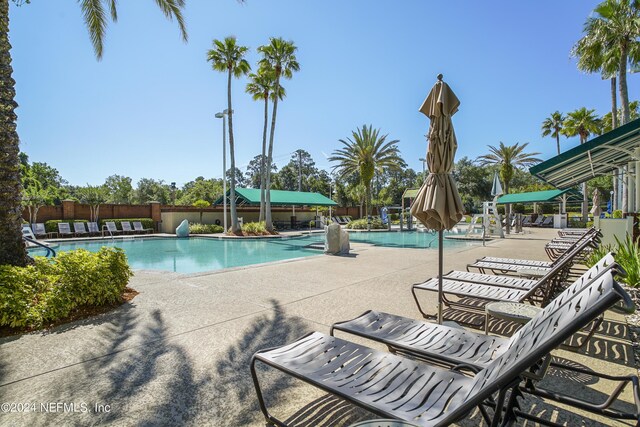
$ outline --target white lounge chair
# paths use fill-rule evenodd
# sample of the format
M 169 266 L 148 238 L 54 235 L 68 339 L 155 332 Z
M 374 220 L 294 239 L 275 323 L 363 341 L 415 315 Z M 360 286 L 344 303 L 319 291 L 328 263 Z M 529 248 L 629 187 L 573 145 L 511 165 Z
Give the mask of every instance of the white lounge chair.
M 93 235 L 94 234 L 96 235 L 100 234 L 100 230 L 98 226 L 97 222 L 87 222 L 88 232 Z
M 73 236 L 74 233 L 71 231 L 69 223 L 61 222 L 57 224 L 58 228 L 58 232 L 60 236 Z
M 104 236 L 105 229 L 110 235 L 118 234 L 122 234 L 123 232 L 122 230 L 118 230 L 115 223 L 116 222 L 110 221 L 106 222 L 103 227 L 102 232 Z
M 138 232 L 133 229 L 132 230 L 131 223 L 128 221 L 120 221 L 120 225 L 123 233 L 130 234 L 136 233 Z
M 142 233 L 151 233 L 154 231 L 153 228 L 144 228 L 141 222 L 142 221 L 133 221 L 133 227 L 135 231 Z
M 74 232 L 76 236 L 86 236 L 89 234 L 87 230 L 84 222 L 74 222 Z

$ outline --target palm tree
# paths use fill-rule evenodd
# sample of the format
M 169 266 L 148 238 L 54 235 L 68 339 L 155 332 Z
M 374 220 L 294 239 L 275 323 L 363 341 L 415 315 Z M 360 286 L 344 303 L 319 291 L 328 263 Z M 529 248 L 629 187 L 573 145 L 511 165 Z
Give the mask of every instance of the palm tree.
M 269 99 L 275 102 L 275 74 L 272 69 L 265 67 L 261 67 L 258 72 L 249 74 L 250 81 L 246 87 L 246 92 L 252 95 L 253 100 L 257 101 L 264 100 L 264 122 L 263 131 L 262 154 L 260 166 L 260 205 L 259 222 L 263 221 L 265 217 L 265 191 L 266 175 L 265 171 L 266 165 L 266 150 L 268 122 L 268 105 Z M 280 85 L 278 98 L 281 100 L 287 95 L 284 87 Z
M 566 118 L 563 124 L 565 128 L 561 131 L 566 137 L 580 136 L 580 144 L 584 144 L 589 136 L 593 134 L 599 134 L 601 130 L 601 121 L 596 115 L 594 109 L 588 110 L 585 106 L 572 112 L 568 113 Z M 585 181 L 582 185 L 583 198 L 582 209 L 582 220 L 586 222 L 588 219 L 588 199 Z
M 561 153 L 560 146 L 560 140 L 559 140 L 563 124 L 564 119 L 563 115 L 558 111 L 556 111 L 543 121 L 541 129 L 542 131 L 542 137 L 551 136 L 556 139 L 557 147 L 557 151 L 559 155 Z
M 538 153 L 529 153 L 523 152 L 528 145 L 528 143 L 521 144 L 517 143 L 508 147 L 501 141 L 499 147 L 488 145 L 489 153 L 478 157 L 477 160 L 481 166 L 498 165 L 500 176 L 504 184 L 504 190 L 505 194 L 509 193 L 511 178 L 512 180 L 515 168 L 523 168 L 528 167 L 540 162 L 541 160 L 535 157 Z M 507 219 L 506 224 L 506 230 L 508 234 L 510 230 L 510 223 L 509 219 L 510 209 L 510 205 L 506 205 L 505 214 Z
M 238 78 L 244 75 L 247 75 L 251 67 L 244 57 L 249 49 L 248 47 L 238 45 L 234 36 L 228 36 L 223 40 L 213 39 L 213 49 L 210 49 L 207 54 L 207 60 L 211 62 L 213 70 L 223 72 L 227 72 L 227 95 L 228 129 L 231 167 L 230 192 L 230 208 L 232 221 L 231 232 L 235 234 L 240 231 L 237 213 L 235 195 L 235 186 L 236 182 L 235 175 L 236 170 L 233 129 L 233 115 L 231 89 L 232 76 Z
M 284 39 L 272 37 L 269 44 L 258 48 L 258 52 L 264 57 L 260 60 L 260 67 L 273 71 L 275 75 L 274 93 L 280 93 L 280 78 L 292 79 L 292 74 L 300 69 L 295 53 L 297 48 L 292 41 L 285 41 Z M 273 227 L 271 213 L 270 192 L 271 178 L 271 169 L 265 167 L 264 171 L 266 175 L 265 184 L 265 215 L 266 229 L 273 232 Z M 269 139 L 269 144 L 266 165 L 271 165 L 272 161 L 273 146 L 278 103 L 279 97 L 275 96 L 273 101 L 273 105 L 271 125 Z
M 387 141 L 388 135 L 380 136 L 379 129 L 374 129 L 370 126 L 363 125 L 362 129 L 352 132 L 352 138 L 338 140 L 343 144 L 343 148 L 334 151 L 328 160 L 339 163 L 333 168 L 341 179 L 353 175 L 358 175 L 362 184 L 365 188 L 366 208 L 367 217 L 371 216 L 372 211 L 371 198 L 371 183 L 376 172 L 390 172 L 401 171 L 406 165 L 400 154 L 397 144 L 398 140 Z
M 19 152 L 19 139 L 16 129 L 15 81 L 12 77 L 11 56 L 11 45 L 9 41 L 9 0 L 0 0 L 0 143 L 3 154 L 0 158 L 0 181 L 3 187 L 0 193 L 0 265 L 7 264 L 22 266 L 27 264 L 28 258 L 22 237 L 21 226 L 22 216 Z M 101 59 L 103 52 L 103 43 L 106 33 L 107 17 L 103 3 L 107 3 L 112 21 L 117 21 L 117 5 L 115 0 L 80 0 L 80 4 L 97 59 Z M 184 0 L 155 0 L 167 18 L 177 20 L 183 39 L 187 39 L 186 29 L 182 13 L 185 4 Z M 22 5 L 27 0 L 15 0 L 15 4 Z
M 588 73 L 600 72 L 603 79 L 610 79 L 611 97 L 613 121 L 613 128 L 617 127 L 617 101 L 616 88 L 617 74 L 619 66 L 619 51 L 609 48 L 610 42 L 607 40 L 611 37 L 602 26 L 592 22 L 596 18 L 590 17 L 585 25 L 584 33 L 586 33 L 574 46 L 571 51 L 571 56 L 578 58 L 577 66 L 579 70 Z
M 622 124 L 627 123 L 630 119 L 629 103 L 627 83 L 627 67 L 629 62 L 638 63 L 638 57 L 640 30 L 640 0 L 605 0 L 594 9 L 595 15 L 586 21 L 584 29 L 585 37 L 591 38 L 594 43 L 602 43 L 604 61 L 617 59 L 618 63 L 619 94 L 621 102 L 622 118 Z

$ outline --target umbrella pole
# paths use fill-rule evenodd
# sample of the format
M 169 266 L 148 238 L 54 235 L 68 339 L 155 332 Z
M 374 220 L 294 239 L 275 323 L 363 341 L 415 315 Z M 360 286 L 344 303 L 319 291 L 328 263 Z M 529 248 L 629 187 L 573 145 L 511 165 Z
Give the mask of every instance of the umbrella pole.
M 439 230 L 439 244 L 438 248 L 439 254 L 438 270 L 439 268 L 438 281 L 438 324 L 442 324 L 443 320 L 442 306 L 443 304 L 443 230 Z

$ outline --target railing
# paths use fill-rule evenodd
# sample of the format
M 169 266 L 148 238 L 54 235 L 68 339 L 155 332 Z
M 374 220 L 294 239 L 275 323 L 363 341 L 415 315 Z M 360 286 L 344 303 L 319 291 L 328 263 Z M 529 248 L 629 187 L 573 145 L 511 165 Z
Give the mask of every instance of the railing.
M 56 253 L 54 249 L 38 241 L 25 236 L 23 236 L 23 239 L 28 242 L 34 244 L 43 248 L 46 249 L 47 253 L 47 257 L 48 257 L 50 253 L 52 257 L 56 257 Z

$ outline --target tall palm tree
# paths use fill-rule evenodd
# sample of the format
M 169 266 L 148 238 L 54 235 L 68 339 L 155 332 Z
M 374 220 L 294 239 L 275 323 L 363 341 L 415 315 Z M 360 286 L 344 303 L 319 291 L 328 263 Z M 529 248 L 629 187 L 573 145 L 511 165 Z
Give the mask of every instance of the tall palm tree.
M 2 155 L 0 157 L 0 182 L 2 186 L 0 193 L 0 265 L 7 264 L 22 266 L 27 264 L 28 258 L 22 237 L 21 226 L 22 216 L 19 152 L 19 139 L 16 129 L 15 81 L 12 77 L 11 56 L 11 45 L 9 41 L 9 0 L 0 0 L 0 143 Z M 80 4 L 97 60 L 101 59 L 103 52 L 103 42 L 106 34 L 107 16 L 105 4 L 113 21 L 117 21 L 117 0 L 79 0 Z M 186 28 L 182 13 L 185 4 L 185 0 L 156 0 L 157 5 L 161 8 L 167 18 L 177 20 L 183 39 L 187 40 Z M 15 4 L 22 5 L 27 0 L 15 0 Z
M 213 49 L 210 49 L 207 54 L 207 60 L 211 62 L 213 70 L 223 72 L 227 72 L 227 93 L 228 129 L 231 167 L 230 192 L 230 208 L 232 221 L 231 232 L 235 234 L 240 231 L 236 207 L 235 188 L 236 181 L 235 172 L 236 171 L 233 126 L 233 115 L 231 89 L 232 77 L 238 78 L 249 73 L 251 67 L 244 57 L 250 48 L 244 46 L 238 45 L 235 36 L 228 36 L 223 40 L 213 39 Z
M 610 79 L 611 85 L 610 85 L 613 122 L 612 121 L 613 128 L 617 127 L 617 98 L 616 89 L 617 76 L 619 65 L 619 51 L 615 49 L 611 49 L 610 34 L 600 25 L 592 21 L 596 18 L 590 17 L 585 25 L 585 34 L 573 47 L 571 51 L 571 56 L 578 58 L 577 66 L 579 70 L 588 73 L 601 73 L 603 79 Z
M 588 110 L 585 106 L 572 112 L 568 113 L 566 118 L 563 124 L 564 126 L 562 133 L 568 137 L 579 136 L 581 145 L 585 143 L 590 135 L 595 134 L 599 134 L 601 131 L 601 121 L 597 116 L 594 109 Z M 582 185 L 583 198 L 582 209 L 582 220 L 586 222 L 588 219 L 588 199 L 585 181 Z
M 265 174 L 266 162 L 267 132 L 268 128 L 268 106 L 269 100 L 275 101 L 275 74 L 273 70 L 266 67 L 261 67 L 258 72 L 249 74 L 250 81 L 246 87 L 246 92 L 252 95 L 253 100 L 258 101 L 264 100 L 264 123 L 263 130 L 262 153 L 260 168 L 260 206 L 259 221 L 262 222 L 265 217 L 265 195 L 266 173 Z M 286 95 L 286 89 L 280 84 L 278 97 L 281 101 Z
M 501 141 L 499 147 L 488 145 L 489 153 L 478 157 L 476 161 L 482 166 L 495 165 L 499 165 L 499 170 L 500 176 L 504 184 L 504 193 L 508 195 L 510 188 L 510 183 L 516 168 L 523 168 L 528 167 L 540 162 L 541 160 L 535 157 L 538 153 L 529 153 L 523 152 L 528 145 L 528 143 L 519 144 L 519 143 L 509 146 L 506 145 Z M 510 205 L 506 205 L 505 213 L 507 218 L 506 224 L 507 234 L 510 230 L 510 223 L 509 219 L 510 209 Z
M 605 0 L 594 9 L 595 15 L 589 18 L 585 24 L 584 31 L 585 35 L 604 43 L 605 55 L 609 55 L 618 60 L 619 93 L 620 97 L 622 114 L 622 125 L 630 121 L 629 103 L 627 83 L 627 67 L 630 61 L 637 63 L 637 58 L 640 33 L 640 0 Z
M 543 121 L 541 129 L 542 131 L 542 137 L 550 136 L 556 139 L 557 147 L 557 151 L 559 155 L 561 153 L 560 146 L 560 136 L 563 125 L 564 117 L 559 111 L 556 111 Z
M 294 72 L 298 71 L 300 67 L 295 54 L 297 50 L 297 48 L 292 41 L 285 41 L 284 39 L 272 37 L 269 44 L 258 48 L 258 52 L 263 56 L 259 63 L 261 68 L 272 69 L 275 75 L 274 93 L 279 93 L 280 89 L 280 79 L 283 77 L 287 79 L 291 79 Z M 271 180 L 271 169 L 266 166 L 264 170 L 266 175 L 265 186 L 265 215 L 266 229 L 273 232 L 273 227 L 271 213 L 270 192 Z M 273 101 L 272 118 L 269 139 L 269 144 L 266 165 L 271 165 L 273 156 L 273 147 L 278 103 L 279 97 L 276 96 Z
M 380 136 L 379 129 L 373 129 L 372 125 L 364 126 L 352 132 L 352 138 L 338 140 L 343 144 L 343 148 L 334 151 L 328 160 L 334 162 L 339 162 L 333 169 L 338 172 L 338 177 L 343 178 L 357 174 L 365 188 L 366 208 L 366 213 L 368 217 L 372 214 L 371 195 L 371 183 L 376 172 L 390 172 L 401 171 L 406 165 L 400 154 L 397 144 L 398 140 L 387 141 L 388 135 Z

